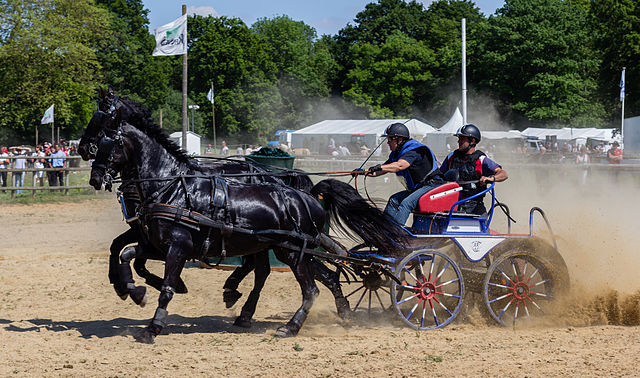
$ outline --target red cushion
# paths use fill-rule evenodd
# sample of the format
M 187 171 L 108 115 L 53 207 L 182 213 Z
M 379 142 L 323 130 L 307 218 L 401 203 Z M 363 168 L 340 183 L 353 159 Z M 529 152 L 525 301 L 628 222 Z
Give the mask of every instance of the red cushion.
M 456 183 L 447 183 L 431 190 L 422 196 L 419 201 L 418 208 L 421 213 L 445 212 L 449 212 L 454 203 L 459 200 L 460 186 Z M 432 199 L 431 196 L 445 192 L 449 192 L 437 198 Z

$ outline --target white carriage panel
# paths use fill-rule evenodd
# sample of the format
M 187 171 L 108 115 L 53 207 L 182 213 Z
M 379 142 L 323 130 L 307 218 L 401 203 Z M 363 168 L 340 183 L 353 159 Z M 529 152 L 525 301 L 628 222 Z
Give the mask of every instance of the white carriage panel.
M 507 238 L 501 238 L 489 237 L 485 238 L 474 236 L 476 237 L 458 237 L 452 238 L 460 247 L 466 255 L 471 261 L 479 261 L 492 249 Z
M 475 233 L 482 232 L 479 220 L 473 219 L 452 219 L 449 223 L 446 232 L 477 232 Z

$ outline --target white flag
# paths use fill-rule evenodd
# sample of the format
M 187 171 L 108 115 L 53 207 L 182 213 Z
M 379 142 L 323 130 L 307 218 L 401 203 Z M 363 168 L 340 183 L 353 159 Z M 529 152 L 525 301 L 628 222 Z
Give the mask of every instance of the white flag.
M 207 99 L 212 103 L 210 104 L 214 104 L 214 94 L 213 85 L 212 87 L 209 91 L 207 95 Z
M 182 55 L 187 53 L 187 15 L 184 15 L 168 24 L 159 27 L 155 29 L 156 46 L 152 54 L 154 56 L 159 56 Z
M 52 105 L 45 111 L 44 115 L 41 120 L 41 124 L 46 124 L 53 123 L 54 121 L 54 105 Z
M 622 71 L 620 83 L 620 101 L 623 102 L 625 98 L 625 69 L 622 70 Z

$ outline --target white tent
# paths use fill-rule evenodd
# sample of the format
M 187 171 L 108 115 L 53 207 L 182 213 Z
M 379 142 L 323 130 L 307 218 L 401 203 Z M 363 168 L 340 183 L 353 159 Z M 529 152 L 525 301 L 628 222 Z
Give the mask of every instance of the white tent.
M 340 145 L 349 147 L 352 153 L 356 152 L 356 145 L 365 145 L 372 149 L 380 143 L 380 136 L 384 134 L 385 129 L 392 123 L 404 123 L 408 128 L 412 137 L 420 141 L 426 134 L 436 129 L 430 125 L 416 119 L 378 119 L 376 120 L 325 120 L 296 131 L 291 134 L 291 143 L 294 148 L 306 148 L 310 149 L 312 153 L 318 153 L 322 154 L 327 153 L 327 146 L 333 141 L 336 145 L 336 147 Z
M 187 138 L 187 144 L 186 152 L 189 154 L 193 154 L 197 155 L 201 154 L 201 136 L 188 130 L 186 134 Z M 176 143 L 178 146 L 182 146 L 182 132 L 175 132 L 169 135 L 169 139 Z
M 428 133 L 436 129 L 430 125 L 415 119 L 383 119 L 381 120 L 325 120 L 293 132 L 293 135 L 312 135 L 329 134 L 333 135 L 344 134 L 354 134 L 375 135 L 379 136 L 383 134 L 387 126 L 393 123 L 404 123 L 408 128 L 413 138 L 417 137 L 421 138 Z
M 463 124 L 463 118 L 459 109 L 460 108 L 456 108 L 455 112 L 449 120 L 441 127 L 436 131 L 440 132 L 444 132 L 450 134 L 454 134 Z
M 523 139 L 525 138 L 520 131 L 514 130 L 508 131 L 482 131 L 481 134 L 483 140 L 486 139 L 496 140 L 503 139 Z
M 562 141 L 581 140 L 592 139 L 611 143 L 614 141 L 619 141 L 620 137 L 618 136 L 614 136 L 614 129 L 612 128 L 607 129 L 587 128 L 567 128 L 557 129 L 535 128 L 526 128 L 521 134 L 529 138 L 546 139 L 547 136 L 556 136 L 557 140 Z

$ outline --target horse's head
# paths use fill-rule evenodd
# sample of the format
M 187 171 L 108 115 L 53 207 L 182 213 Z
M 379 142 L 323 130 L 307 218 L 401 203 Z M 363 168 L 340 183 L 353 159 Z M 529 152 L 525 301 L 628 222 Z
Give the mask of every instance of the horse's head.
M 120 121 L 119 100 L 110 87 L 107 92 L 100 88 L 99 92 L 98 109 L 93 115 L 89 123 L 83 132 L 78 148 L 79 155 L 85 160 L 93 159 L 96 155 L 98 144 L 104 130 L 111 130 L 115 129 Z
M 133 148 L 129 140 L 122 131 L 124 127 L 133 127 L 125 123 L 119 123 L 116 128 L 106 128 L 100 131 L 96 142 L 95 159 L 92 165 L 89 183 L 98 191 L 104 185 L 106 190 L 111 190 L 112 180 L 117 174 L 122 172 L 129 157 Z

